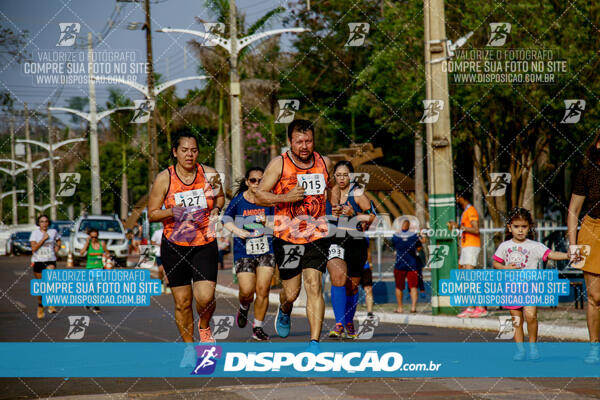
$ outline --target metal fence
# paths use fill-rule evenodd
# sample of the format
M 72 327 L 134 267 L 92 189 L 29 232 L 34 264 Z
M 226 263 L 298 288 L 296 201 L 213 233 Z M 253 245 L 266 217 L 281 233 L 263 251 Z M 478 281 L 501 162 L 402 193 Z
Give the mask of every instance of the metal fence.
M 379 280 L 392 277 L 395 260 L 395 251 L 391 243 L 391 238 L 396 231 L 388 229 L 367 231 L 366 234 L 371 240 L 372 260 L 372 266 L 374 274 L 374 279 Z M 543 243 L 553 250 L 566 252 L 568 249 L 568 243 L 566 239 L 567 226 L 559 226 L 555 221 L 542 221 L 536 224 L 535 233 L 535 240 Z M 486 269 L 492 267 L 492 258 L 498 244 L 504 240 L 504 228 L 490 228 L 490 221 L 484 221 L 484 226 L 489 226 L 480 229 L 481 235 L 482 250 L 480 254 L 479 267 Z M 556 268 L 561 271 L 567 267 L 568 262 L 564 261 L 548 261 L 545 268 Z M 429 277 L 429 272 L 427 268 L 422 272 L 425 278 Z M 581 271 L 573 270 L 572 274 L 582 273 Z M 540 264 L 540 268 L 545 267 Z

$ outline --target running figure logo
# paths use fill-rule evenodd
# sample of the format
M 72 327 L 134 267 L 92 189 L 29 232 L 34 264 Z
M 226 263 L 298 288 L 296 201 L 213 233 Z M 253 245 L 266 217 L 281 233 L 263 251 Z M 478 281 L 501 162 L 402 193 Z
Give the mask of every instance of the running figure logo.
M 578 269 L 582 269 L 585 265 L 586 259 L 590 255 L 591 247 L 590 245 L 569 245 L 569 252 L 571 255 L 571 267 Z
M 365 22 L 358 23 L 348 23 L 349 31 L 349 37 L 346 43 L 345 42 L 345 47 L 358 47 L 363 45 L 367 35 L 368 35 L 370 28 L 370 24 Z
M 302 256 L 304 255 L 305 249 L 303 245 L 298 244 L 298 245 L 283 245 L 284 253 L 284 258 L 282 263 L 279 269 L 293 269 L 297 268 L 300 262 Z
M 370 318 L 365 316 L 358 318 L 359 322 L 359 327 L 357 333 L 357 339 L 362 340 L 367 340 L 372 338 L 374 334 L 375 329 L 379 323 L 379 317 Z
M 511 173 L 490 173 L 490 189 L 487 195 L 493 197 L 504 196 L 507 188 L 511 181 Z
M 225 24 L 220 22 L 207 22 L 203 23 L 205 32 L 210 35 L 215 36 L 204 40 L 202 46 L 212 47 L 216 46 L 219 39 L 223 40 L 222 37 L 225 30 Z
M 59 23 L 60 32 L 60 36 L 56 46 L 61 47 L 69 47 L 73 45 L 80 31 L 80 23 L 76 23 Z
M 511 23 L 502 22 L 500 23 L 490 23 L 490 30 L 491 28 L 490 38 L 486 46 L 497 47 L 503 46 L 505 43 L 511 30 Z
M 69 329 L 67 334 L 64 340 L 79 340 L 83 338 L 85 333 L 86 328 L 89 326 L 90 318 L 89 316 L 68 316 L 69 322 Z
M 213 374 L 216 368 L 217 359 L 220 359 L 222 355 L 222 351 L 221 346 L 212 345 L 214 346 L 195 346 L 196 353 L 198 357 L 197 360 L 196 366 L 190 375 L 208 375 Z
M 424 109 L 424 113 L 419 123 L 435 123 L 438 121 L 440 113 L 443 109 L 444 105 L 444 100 L 423 100 Z
M 148 122 L 150 114 L 154 109 L 154 104 L 155 104 L 153 100 L 134 100 L 135 109 L 134 111 L 134 115 L 130 123 L 142 124 Z
M 300 104 L 299 100 L 293 99 L 283 99 L 278 101 L 279 109 L 279 113 L 274 123 L 282 123 L 287 124 L 291 122 L 295 116 L 295 112 L 299 110 L 299 106 Z
M 498 335 L 496 337 L 497 340 L 508 340 L 513 339 L 515 331 L 514 326 L 519 324 L 521 318 L 517 316 L 500 316 L 499 319 L 500 326 Z
M 569 100 L 564 100 L 565 106 L 565 111 L 563 119 L 561 121 L 562 124 L 573 124 L 578 123 L 580 119 L 583 111 L 584 111 L 586 105 L 586 101 L 582 99 L 571 99 Z
M 431 269 L 438 269 L 443 267 L 444 262 L 445 258 L 449 253 L 449 245 L 429 245 L 428 247 L 430 255 L 429 260 L 427 264 Z
M 212 331 L 214 338 L 218 340 L 228 339 L 226 338 L 229 336 L 230 330 L 233 326 L 234 318 L 233 316 L 213 316 L 211 320 L 214 327 Z
M 355 196 L 360 196 L 363 194 L 370 179 L 370 173 L 349 173 L 350 181 L 350 192 L 353 192 Z
M 205 173 L 208 183 L 211 187 L 213 193 L 206 192 L 207 197 L 214 196 L 212 197 L 217 197 L 221 189 L 224 185 L 225 179 L 225 173 L 215 172 L 217 173 Z
M 76 188 L 80 181 L 81 177 L 80 173 L 59 173 L 60 185 L 59 189 L 56 195 L 62 197 L 70 197 L 74 195 Z

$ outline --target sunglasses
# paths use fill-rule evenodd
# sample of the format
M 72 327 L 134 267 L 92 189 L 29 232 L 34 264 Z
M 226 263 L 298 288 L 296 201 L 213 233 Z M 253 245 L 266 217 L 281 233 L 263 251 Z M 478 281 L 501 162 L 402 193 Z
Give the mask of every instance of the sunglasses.
M 249 178 L 248 181 L 253 184 L 258 183 L 260 183 L 262 179 L 256 178 Z

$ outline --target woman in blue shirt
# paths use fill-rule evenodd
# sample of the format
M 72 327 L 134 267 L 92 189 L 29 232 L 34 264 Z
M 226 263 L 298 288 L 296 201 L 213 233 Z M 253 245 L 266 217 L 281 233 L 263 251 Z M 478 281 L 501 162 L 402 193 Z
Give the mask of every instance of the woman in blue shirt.
M 255 205 L 255 194 L 263 175 L 263 168 L 253 167 L 247 171 L 245 177 L 240 183 L 235 196 L 231 201 L 225 213 L 226 221 L 223 225 L 234 234 L 234 266 L 239 282 L 239 296 L 240 305 L 236 319 L 238 327 L 243 328 L 247 324 L 249 307 L 256 293 L 254 308 L 253 339 L 262 341 L 270 339 L 263 329 L 263 322 L 268 306 L 268 299 L 271 281 L 274 273 L 275 263 L 272 244 L 272 236 L 264 234 L 267 217 L 273 215 L 273 208 Z
M 397 306 L 395 313 L 403 313 L 403 292 L 405 288 L 405 282 L 407 280 L 411 299 L 411 313 L 416 313 L 416 306 L 418 298 L 418 289 L 420 262 L 418 258 L 418 251 L 423 247 L 418 234 L 409 230 L 410 226 L 410 221 L 406 218 L 401 225 L 401 231 L 395 233 L 392 238 L 392 242 L 396 252 L 396 260 L 394 268 L 394 273 L 396 290 Z

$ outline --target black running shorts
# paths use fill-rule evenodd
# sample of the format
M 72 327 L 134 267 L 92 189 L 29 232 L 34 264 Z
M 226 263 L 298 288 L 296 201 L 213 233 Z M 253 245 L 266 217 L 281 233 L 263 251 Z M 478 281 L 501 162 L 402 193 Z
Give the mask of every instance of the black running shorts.
M 304 244 L 296 244 L 273 237 L 273 245 L 276 263 L 279 270 L 281 280 L 288 280 L 300 274 L 303 269 L 309 268 L 316 269 L 323 273 L 326 269 L 329 245 L 330 241 L 328 237 Z
M 209 280 L 207 281 L 217 282 L 218 260 L 218 250 L 216 240 L 201 246 L 180 246 L 169 241 L 163 236 L 161 243 L 161 257 L 163 265 L 170 287 L 190 285 L 192 282 Z

